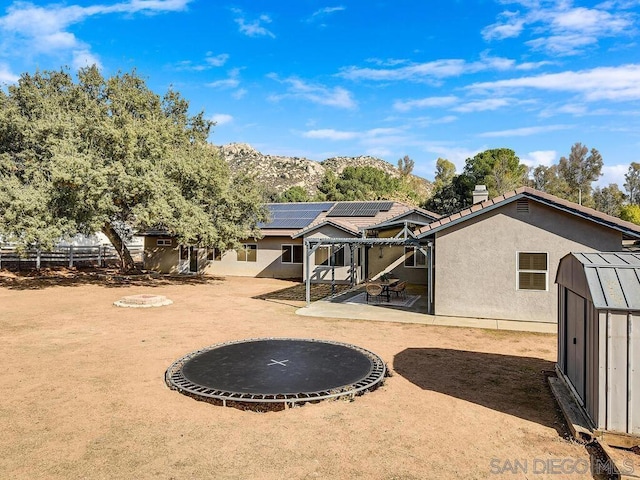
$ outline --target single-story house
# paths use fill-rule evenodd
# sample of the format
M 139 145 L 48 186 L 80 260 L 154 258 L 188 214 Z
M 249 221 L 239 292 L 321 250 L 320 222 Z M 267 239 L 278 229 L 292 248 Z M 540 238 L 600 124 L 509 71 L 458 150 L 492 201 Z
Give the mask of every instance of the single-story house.
M 179 245 L 169 233 L 161 230 L 144 232 L 145 244 L 144 268 L 165 273 L 197 273 L 290 279 L 301 279 L 305 277 L 306 240 L 343 239 L 353 242 L 365 238 L 395 238 L 403 235 L 413 238 L 413 231 L 419 227 L 427 225 L 440 216 L 429 211 L 393 201 L 369 201 L 365 202 L 335 202 L 275 203 L 266 205 L 270 213 L 270 220 L 259 225 L 263 238 L 245 240 L 241 249 L 222 252 L 216 249 Z M 413 247 L 403 247 L 401 240 L 376 242 L 377 247 L 362 242 L 353 248 L 351 243 L 316 246 L 310 257 L 312 282 L 354 283 L 388 272 L 415 283 L 426 283 L 426 261 L 423 253 Z
M 478 202 L 471 207 L 448 217 L 439 219 L 417 230 L 416 235 L 419 240 L 432 242 L 434 251 L 434 279 L 429 288 L 433 297 L 432 315 L 470 317 L 557 323 L 558 296 L 553 281 L 561 258 L 571 252 L 623 251 L 623 240 L 640 240 L 640 226 L 531 188 L 522 187 L 498 197 Z
M 398 202 L 384 201 L 267 204 L 272 218 L 260 226 L 264 237 L 245 241 L 242 249 L 227 252 L 179 245 L 165 232 L 147 232 L 145 239 L 145 268 L 168 272 L 202 272 L 223 275 L 304 279 L 309 282 L 357 283 L 387 273 L 410 282 L 428 286 L 428 313 L 434 315 L 557 323 L 557 292 L 552 283 L 560 259 L 571 252 L 623 251 L 623 242 L 640 241 L 640 226 L 528 187 L 522 187 L 492 199 L 487 198 L 486 189 L 474 191 L 474 206 L 442 219 L 436 214 Z

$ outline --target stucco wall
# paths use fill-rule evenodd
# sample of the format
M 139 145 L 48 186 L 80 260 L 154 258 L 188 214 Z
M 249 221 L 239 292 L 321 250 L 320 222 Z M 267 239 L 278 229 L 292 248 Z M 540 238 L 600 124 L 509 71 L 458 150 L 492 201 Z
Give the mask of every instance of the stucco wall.
M 403 246 L 372 246 L 368 251 L 369 268 L 368 273 L 370 278 L 374 278 L 381 273 L 386 272 L 390 273 L 394 277 L 414 284 L 427 285 L 427 267 L 404 267 L 405 255 Z
M 220 261 L 209 261 L 204 269 L 205 273 L 220 275 L 247 276 L 252 277 L 267 277 L 287 279 L 291 278 L 302 279 L 303 264 L 296 264 L 282 263 L 282 244 L 302 245 L 302 240 L 285 237 L 274 236 L 264 238 L 257 241 L 249 240 L 244 243 L 257 245 L 256 262 L 237 261 L 237 252 L 233 250 L 224 252 Z
M 561 258 L 571 252 L 608 251 L 619 251 L 622 247 L 621 233 L 529 200 L 529 213 L 518 213 L 514 202 L 435 234 L 435 313 L 439 315 L 535 321 L 557 323 L 557 289 L 554 284 L 555 276 Z M 547 291 L 516 290 L 517 252 L 547 252 L 549 264 Z
M 144 236 L 144 253 L 143 264 L 145 269 L 162 273 L 178 273 L 179 248 L 175 239 L 169 239 L 166 237 Z M 171 240 L 171 246 L 157 246 L 157 240 L 161 238 Z

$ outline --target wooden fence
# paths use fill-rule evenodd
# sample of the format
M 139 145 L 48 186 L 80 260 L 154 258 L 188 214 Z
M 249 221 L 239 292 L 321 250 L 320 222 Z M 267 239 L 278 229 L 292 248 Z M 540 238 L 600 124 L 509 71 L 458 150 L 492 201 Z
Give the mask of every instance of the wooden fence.
M 14 269 L 31 268 L 39 269 L 43 267 L 59 266 L 78 267 L 104 267 L 111 264 L 117 264 L 120 258 L 114 247 L 110 246 L 69 246 L 65 247 L 57 247 L 51 251 L 28 250 L 20 256 L 13 247 L 0 247 L 0 268 Z M 129 251 L 136 262 L 142 263 L 143 251 L 142 246 L 130 246 Z

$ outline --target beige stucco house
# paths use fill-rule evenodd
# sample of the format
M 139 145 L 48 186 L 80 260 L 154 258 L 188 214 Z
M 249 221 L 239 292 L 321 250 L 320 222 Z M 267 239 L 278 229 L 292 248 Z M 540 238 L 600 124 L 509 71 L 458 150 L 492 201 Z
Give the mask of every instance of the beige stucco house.
M 224 252 L 179 245 L 169 236 L 156 232 L 145 235 L 145 268 L 172 273 L 202 273 L 307 280 L 313 282 L 356 283 L 388 273 L 411 283 L 427 285 L 428 313 L 435 315 L 557 323 L 557 292 L 553 282 L 560 259 L 571 252 L 622 251 L 624 241 L 640 241 L 640 226 L 628 222 L 527 187 L 522 187 L 493 199 L 480 198 L 472 207 L 445 218 L 440 218 L 435 214 L 397 202 L 340 202 L 268 204 L 272 220 L 260 225 L 263 238 L 247 240 L 241 250 Z
M 561 258 L 571 252 L 622 251 L 624 240 L 640 240 L 640 226 L 628 222 L 527 187 L 521 187 L 504 195 L 475 204 L 470 208 L 422 227 L 416 232 L 419 239 L 433 243 L 434 253 L 434 280 L 430 286 L 433 296 L 433 314 L 447 316 L 472 317 L 556 323 L 557 319 L 557 290 L 553 282 Z
M 338 239 L 355 240 L 370 237 L 392 237 L 408 232 L 411 236 L 416 228 L 427 225 L 440 216 L 431 212 L 394 201 L 372 201 L 368 202 L 324 202 L 267 204 L 271 220 L 260 225 L 262 238 L 245 240 L 241 249 L 223 252 L 213 249 L 179 245 L 166 231 L 145 231 L 144 268 L 166 273 L 182 274 L 195 273 L 289 279 L 301 279 L 305 277 L 305 259 L 309 258 L 311 282 L 355 283 L 388 272 L 415 283 L 426 283 L 425 262 L 421 253 L 414 254 L 414 249 L 397 246 L 374 248 L 369 245 L 323 245 L 310 254 L 304 240 L 315 239 Z

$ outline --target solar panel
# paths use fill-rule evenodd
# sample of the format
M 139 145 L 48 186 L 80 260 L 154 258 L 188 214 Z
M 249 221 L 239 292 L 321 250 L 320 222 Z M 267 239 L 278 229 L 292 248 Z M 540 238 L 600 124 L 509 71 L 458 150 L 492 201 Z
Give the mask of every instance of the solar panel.
M 298 229 L 303 228 L 310 224 L 321 212 L 329 210 L 335 204 L 332 202 L 323 202 L 319 203 L 289 203 L 267 204 L 266 206 L 270 212 L 271 222 L 258 222 L 258 228 L 293 229 Z
M 393 207 L 393 202 L 386 201 L 388 202 L 358 202 L 338 203 L 327 215 L 327 217 L 372 217 L 383 211 L 388 211 Z

